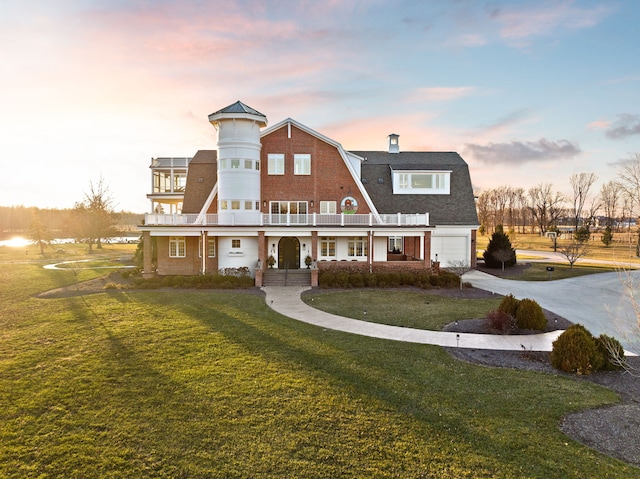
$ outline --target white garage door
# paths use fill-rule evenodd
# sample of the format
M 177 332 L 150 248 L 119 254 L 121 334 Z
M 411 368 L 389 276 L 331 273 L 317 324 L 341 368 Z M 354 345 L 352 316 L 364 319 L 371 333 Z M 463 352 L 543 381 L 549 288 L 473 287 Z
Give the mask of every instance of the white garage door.
M 464 260 L 465 262 L 469 262 L 469 255 L 468 236 L 432 236 L 431 245 L 431 255 L 432 259 L 436 259 L 436 253 L 438 260 L 443 267 L 449 266 L 450 261 L 457 260 L 457 261 Z

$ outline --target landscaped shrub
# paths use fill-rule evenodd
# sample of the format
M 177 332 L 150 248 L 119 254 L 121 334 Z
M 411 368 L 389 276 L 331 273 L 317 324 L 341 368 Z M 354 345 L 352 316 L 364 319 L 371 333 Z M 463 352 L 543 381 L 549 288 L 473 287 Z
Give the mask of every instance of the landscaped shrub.
M 509 294 L 503 298 L 498 308 L 499 311 L 506 313 L 515 318 L 517 313 L 518 306 L 521 300 L 516 299 L 513 295 Z
M 318 274 L 318 282 L 319 286 L 324 288 L 373 287 L 379 287 L 384 288 L 404 286 L 416 286 L 425 289 L 429 289 L 433 287 L 439 287 L 448 288 L 459 287 L 459 280 L 458 276 L 450 272 L 442 271 L 438 274 L 432 274 L 422 271 L 412 271 L 396 272 L 392 271 L 368 272 L 364 272 L 360 269 L 356 269 L 345 267 L 328 270 L 320 270 Z
M 503 268 L 512 266 L 516 264 L 516 254 L 515 250 L 512 246 L 509 237 L 504 233 L 501 225 L 499 225 L 493 235 L 483 255 L 486 266 L 490 268 Z
M 547 320 L 539 304 L 535 301 L 531 299 L 525 298 L 519 302 L 515 317 L 518 328 L 523 329 L 536 330 L 543 331 L 547 325 Z
M 365 286 L 365 281 L 363 277 L 362 273 L 354 273 L 349 276 L 350 284 L 352 287 L 357 288 L 361 288 Z
M 611 371 L 623 369 L 623 364 L 625 360 L 624 349 L 618 340 L 602 333 L 597 339 L 597 343 L 599 350 L 603 357 L 603 362 L 602 369 Z
M 254 286 L 254 279 L 247 275 L 235 276 L 226 276 L 218 274 L 200 275 L 188 276 L 176 275 L 158 276 L 146 279 L 140 278 L 135 278 L 133 282 L 134 287 L 142 289 L 153 289 L 167 287 L 181 288 L 220 289 L 250 288 Z
M 588 374 L 601 368 L 604 363 L 604 359 L 598 347 L 596 339 L 592 335 L 585 327 L 579 324 L 574 324 L 561 334 L 553 344 L 551 355 L 551 364 L 557 369 L 567 372 L 574 372 L 578 374 Z
M 515 329 L 515 321 L 513 317 L 509 314 L 505 312 L 498 310 L 493 310 L 488 313 L 486 318 L 489 329 L 500 334 L 508 334 Z
M 335 287 L 342 288 L 346 288 L 350 287 L 349 277 L 349 273 L 345 272 L 338 272 L 335 277 L 335 284 L 334 282 Z
M 364 273 L 363 276 L 365 284 L 365 286 L 370 287 L 376 287 L 377 285 L 377 275 L 374 273 Z

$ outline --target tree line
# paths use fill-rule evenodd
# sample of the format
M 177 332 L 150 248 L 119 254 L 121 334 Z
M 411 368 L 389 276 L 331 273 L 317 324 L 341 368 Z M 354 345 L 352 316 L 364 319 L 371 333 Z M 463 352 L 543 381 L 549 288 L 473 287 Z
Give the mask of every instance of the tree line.
M 482 191 L 477 197 L 477 208 L 481 234 L 490 233 L 496 230 L 499 225 L 518 233 L 535 232 L 545 234 L 549 231 L 557 231 L 561 226 L 576 232 L 581 228 L 588 230 L 595 227 L 616 231 L 625 228 L 629 230 L 639 213 L 640 201 L 640 153 L 618 162 L 616 178 L 603 184 L 598 192 L 593 188 L 598 178 L 594 173 L 584 172 L 571 175 L 569 179 L 572 194 L 566 195 L 555 189 L 551 183 L 542 183 L 528 189 L 503 186 Z
M 72 238 L 79 242 L 87 243 L 90 252 L 95 244 L 100 249 L 103 240 L 117 236 L 123 236 L 130 232 L 135 231 L 135 226 L 143 221 L 143 215 L 129 212 L 115 212 L 114 203 L 108 187 L 101 178 L 96 182 L 90 181 L 89 186 L 82 199 L 76 202 L 72 208 L 66 209 L 45 208 L 18 206 L 0 206 L 0 234 L 5 237 L 14 234 L 24 235 L 40 246 L 42 253 L 47 244 L 54 238 Z

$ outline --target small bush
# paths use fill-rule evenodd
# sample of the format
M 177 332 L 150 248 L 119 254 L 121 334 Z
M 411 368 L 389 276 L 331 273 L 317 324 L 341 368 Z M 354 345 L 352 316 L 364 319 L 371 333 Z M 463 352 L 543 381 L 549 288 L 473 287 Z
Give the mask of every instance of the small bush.
M 518 328 L 522 329 L 537 330 L 542 331 L 546 328 L 547 320 L 540 306 L 536 301 L 527 298 L 520 301 L 518 305 L 515 318 Z
M 604 363 L 604 359 L 598 347 L 596 340 L 588 330 L 583 326 L 579 324 L 575 324 L 570 327 L 553 342 L 553 346 L 551 354 L 551 364 L 557 369 L 567 372 L 573 372 L 586 375 L 601 368 Z
M 618 340 L 602 333 L 597 339 L 597 346 L 603 358 L 603 362 L 602 369 L 610 371 L 623 369 L 623 363 L 625 362 L 624 349 Z
M 493 310 L 488 313 L 486 318 L 489 329 L 500 334 L 508 334 L 515 329 L 515 321 L 513 317 L 507 313 L 499 310 Z
M 517 313 L 518 306 L 520 301 L 510 294 L 505 296 L 498 307 L 498 311 L 503 312 L 515 318 Z

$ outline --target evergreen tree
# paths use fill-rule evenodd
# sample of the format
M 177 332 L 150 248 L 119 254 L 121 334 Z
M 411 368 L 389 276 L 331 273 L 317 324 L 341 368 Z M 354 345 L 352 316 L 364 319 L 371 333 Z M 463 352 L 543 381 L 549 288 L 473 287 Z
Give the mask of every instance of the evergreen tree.
M 485 261 L 485 265 L 490 268 L 503 268 L 516 265 L 516 254 L 515 250 L 512 246 L 509 238 L 503 231 L 502 225 L 498 225 L 483 255 Z
M 607 225 L 602 235 L 601 241 L 606 245 L 604 246 L 609 246 L 613 241 L 613 235 L 612 231 L 611 226 Z

